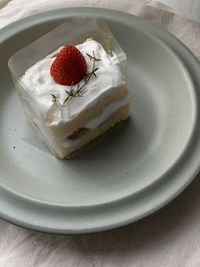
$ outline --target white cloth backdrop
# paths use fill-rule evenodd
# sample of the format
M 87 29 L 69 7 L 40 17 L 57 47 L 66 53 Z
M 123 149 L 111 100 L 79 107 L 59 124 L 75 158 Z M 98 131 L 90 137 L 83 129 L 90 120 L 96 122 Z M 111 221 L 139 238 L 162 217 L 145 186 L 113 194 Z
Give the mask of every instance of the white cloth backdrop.
M 31 266 L 42 267 L 87 266 L 102 266 L 127 267 L 131 266 L 142 267 L 200 267 L 200 182 L 198 177 L 188 189 L 169 205 L 155 214 L 143 220 L 131 225 L 119 229 L 97 234 L 78 236 L 63 236 L 44 234 L 19 228 L 0 219 L 0 267 L 27 267 Z M 111 8 L 139 15 L 148 19 L 165 27 L 179 38 L 200 58 L 200 23 L 187 18 L 180 14 L 176 15 L 164 5 L 152 0 L 72 0 L 36 0 L 32 1 L 22 0 L 0 0 L 0 28 L 22 17 L 30 15 L 39 12 L 57 8 L 73 6 L 91 6 Z M 177 1 L 177 3 L 167 0 L 173 4 L 190 2 L 197 5 L 198 1 L 182 0 Z M 182 11 L 186 12 L 186 6 L 182 7 Z M 192 12 L 192 7 L 187 10 Z
M 162 2 L 175 8 L 179 10 L 180 11 L 193 16 L 195 18 L 200 18 L 200 1 L 198 0 L 161 0 Z

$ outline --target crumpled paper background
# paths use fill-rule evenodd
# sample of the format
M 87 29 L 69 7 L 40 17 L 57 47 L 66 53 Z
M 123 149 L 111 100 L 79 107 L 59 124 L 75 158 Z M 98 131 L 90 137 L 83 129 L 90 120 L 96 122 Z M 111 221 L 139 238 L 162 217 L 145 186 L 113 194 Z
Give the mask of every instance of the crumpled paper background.
M 118 229 L 103 233 L 89 235 L 75 236 L 62 236 L 39 233 L 17 227 L 0 219 L 0 267 L 21 267 L 38 266 L 43 267 L 84 266 L 88 267 L 97 266 L 104 266 L 127 267 L 131 266 L 142 267 L 200 267 L 200 183 L 198 177 L 186 191 L 169 205 L 155 214 L 134 224 Z M 157 1 L 149 0 L 70 0 L 67 1 L 61 0 L 52 1 L 48 0 L 37 0 L 33 1 L 19 0 L 0 0 L 0 28 L 23 17 L 40 12 L 58 8 L 80 6 L 86 6 L 101 7 L 123 11 L 143 17 L 161 25 L 174 34 L 188 46 L 199 59 L 200 57 L 200 22 L 191 19 L 181 14 L 175 14 L 173 10 Z

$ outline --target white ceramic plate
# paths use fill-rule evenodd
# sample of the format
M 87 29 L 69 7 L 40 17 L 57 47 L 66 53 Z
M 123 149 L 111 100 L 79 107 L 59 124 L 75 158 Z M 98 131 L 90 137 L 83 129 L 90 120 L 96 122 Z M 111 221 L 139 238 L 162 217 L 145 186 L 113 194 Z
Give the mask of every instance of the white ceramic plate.
M 1 30 L 0 39 L 1 62 L 0 67 L 0 176 L 0 217 L 19 225 L 29 228 L 47 232 L 62 233 L 82 233 L 99 231 L 121 226 L 139 219 L 157 210 L 169 202 L 183 190 L 192 180 L 199 170 L 200 162 L 200 130 L 199 123 L 200 71 L 199 63 L 194 57 L 179 41 L 164 30 L 144 20 L 118 12 L 98 9 L 82 8 L 59 10 L 30 17 L 17 22 Z M 95 146 L 83 152 L 72 160 L 61 161 L 29 144 L 23 140 L 24 119 L 7 66 L 9 56 L 32 41 L 72 16 L 84 16 L 97 17 L 105 19 L 120 44 L 127 54 L 128 62 L 129 87 L 133 109 L 133 115 L 129 123 L 123 128 L 116 129 L 98 140 Z

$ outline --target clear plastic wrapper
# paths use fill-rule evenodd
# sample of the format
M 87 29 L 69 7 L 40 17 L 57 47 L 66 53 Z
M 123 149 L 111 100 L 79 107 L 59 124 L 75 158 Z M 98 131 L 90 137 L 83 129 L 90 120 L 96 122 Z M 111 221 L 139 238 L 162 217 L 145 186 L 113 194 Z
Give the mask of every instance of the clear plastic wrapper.
M 58 143 L 64 146 L 66 139 L 56 139 L 51 130 L 51 126 L 47 125 L 48 118 L 41 114 L 38 110 L 37 105 L 35 105 L 35 100 L 26 87 L 20 80 L 28 69 L 39 61 L 56 51 L 60 47 L 70 43 L 76 45 L 84 42 L 86 39 L 91 38 L 100 43 L 108 54 L 112 55 L 114 53 L 118 57 L 124 81 L 126 81 L 126 56 L 125 54 L 113 36 L 110 30 L 107 26 L 104 21 L 91 18 L 72 18 L 54 29 L 11 56 L 8 63 L 9 68 L 25 113 L 29 122 L 37 132 L 42 142 L 48 149 L 49 152 L 58 157 L 57 153 L 55 153 L 54 144 Z M 54 104 L 48 115 L 50 117 L 62 111 L 65 107 Z M 27 141 L 32 145 L 43 148 L 39 145 L 35 145 L 35 140 L 31 140 L 30 134 L 21 138 Z

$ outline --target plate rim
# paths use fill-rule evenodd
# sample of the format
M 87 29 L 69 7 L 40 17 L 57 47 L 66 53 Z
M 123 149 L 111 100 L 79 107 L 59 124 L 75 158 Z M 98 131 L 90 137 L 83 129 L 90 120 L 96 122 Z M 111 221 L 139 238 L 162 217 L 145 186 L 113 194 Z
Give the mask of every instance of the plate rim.
M 196 83 L 200 87 L 200 80 L 197 69 L 200 69 L 200 65 L 198 61 L 194 56 L 190 50 L 175 37 L 164 29 L 159 26 L 152 23 L 147 20 L 137 17 L 133 15 L 117 11 L 100 8 L 80 7 L 76 7 L 72 8 L 68 8 L 55 10 L 41 13 L 31 16 L 22 19 L 7 26 L 0 30 L 0 43 L 16 33 L 32 27 L 42 22 L 46 22 L 61 19 L 66 19 L 70 17 L 84 15 L 92 17 L 98 16 L 115 21 L 122 22 L 130 26 L 135 23 L 135 25 L 141 25 L 145 28 L 151 29 L 150 34 L 162 41 L 180 58 L 182 63 L 193 69 L 193 81 L 196 87 Z M 75 234 L 97 232 L 116 228 L 136 221 L 158 210 L 170 202 L 184 190 L 192 181 L 200 170 L 200 160 L 196 161 L 200 153 L 198 153 L 197 144 L 195 144 L 196 153 L 192 156 L 195 157 L 195 166 L 190 171 L 189 177 L 185 179 L 182 185 L 176 191 L 161 202 L 154 204 L 154 207 L 146 211 L 135 217 L 120 221 L 110 222 L 106 224 L 104 223 L 100 226 L 79 227 L 72 229 L 64 229 L 60 226 L 56 225 L 56 227 L 47 227 L 39 225 L 36 221 L 31 223 L 17 218 L 7 214 L 0 209 L 0 217 L 19 226 L 44 232 L 62 234 Z M 197 140 L 198 146 L 200 149 L 200 135 L 197 126 L 197 119 L 196 121 L 195 133 L 193 134 L 193 138 L 190 145 L 187 149 L 191 150 L 192 142 L 194 149 L 194 140 Z M 0 186 L 0 200 L 2 200 L 2 196 L 10 195 L 10 199 L 17 200 L 18 195 L 12 195 L 10 190 L 6 190 Z M 196 91 L 195 90 L 196 96 L 200 101 L 200 92 Z M 20 203 L 23 207 L 23 199 L 20 199 Z M 197 104 L 197 113 L 200 107 Z M 169 172 L 174 171 L 174 168 Z M 34 211 L 34 204 L 32 208 Z

